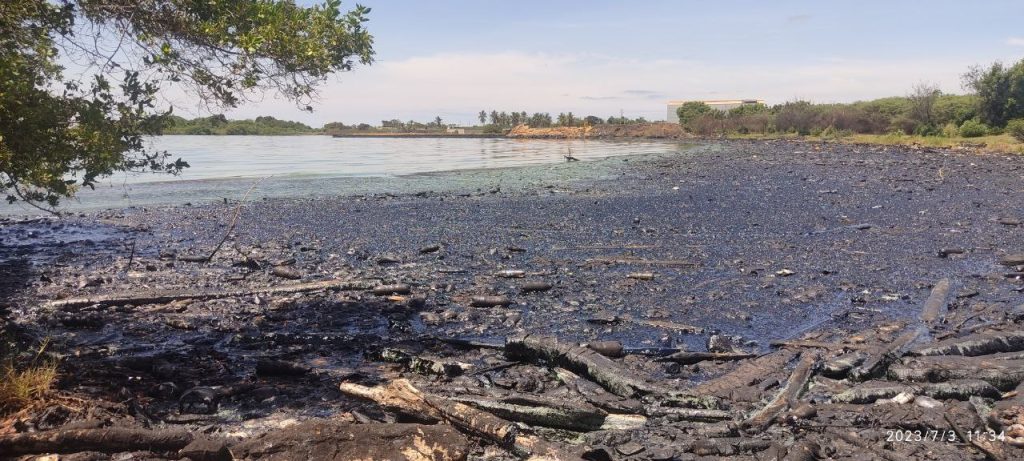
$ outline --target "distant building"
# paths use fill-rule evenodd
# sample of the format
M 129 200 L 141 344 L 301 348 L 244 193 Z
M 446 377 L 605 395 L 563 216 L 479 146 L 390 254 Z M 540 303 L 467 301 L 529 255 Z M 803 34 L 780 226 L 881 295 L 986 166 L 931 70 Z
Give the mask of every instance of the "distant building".
M 746 105 L 764 104 L 764 100 L 748 99 L 736 99 L 734 100 L 706 100 L 700 101 L 714 109 L 724 112 L 726 112 L 734 108 Z M 690 102 L 693 100 L 674 100 L 667 103 L 667 113 L 666 120 L 669 122 L 678 123 L 677 109 L 686 102 Z

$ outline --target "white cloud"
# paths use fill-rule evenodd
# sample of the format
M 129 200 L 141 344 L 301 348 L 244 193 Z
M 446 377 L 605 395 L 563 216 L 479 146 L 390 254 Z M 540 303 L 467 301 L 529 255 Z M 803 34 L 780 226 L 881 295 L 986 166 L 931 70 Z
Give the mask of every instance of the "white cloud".
M 1024 46 L 1024 37 L 1009 37 L 1006 42 L 1008 45 L 1015 46 Z
M 624 111 L 627 115 L 663 119 L 665 102 L 649 97 L 650 93 L 667 95 L 666 99 L 759 98 L 774 104 L 799 97 L 819 102 L 847 101 L 906 94 L 912 85 L 920 81 L 936 82 L 944 91 L 960 91 L 959 76 L 972 62 L 952 62 L 948 59 L 887 61 L 832 58 L 803 63 L 749 64 L 741 61 L 714 63 L 672 59 L 629 59 L 593 54 L 556 55 L 507 52 L 491 54 L 439 54 L 394 61 L 385 61 L 344 74 L 324 87 L 315 114 L 303 114 L 286 101 L 272 98 L 239 109 L 229 116 L 246 118 L 265 113 L 318 125 L 328 121 L 371 122 L 392 118 L 426 120 L 438 115 L 449 121 L 469 123 L 480 109 L 517 110 L 552 112 L 571 111 L 578 115 L 594 114 L 604 117 Z

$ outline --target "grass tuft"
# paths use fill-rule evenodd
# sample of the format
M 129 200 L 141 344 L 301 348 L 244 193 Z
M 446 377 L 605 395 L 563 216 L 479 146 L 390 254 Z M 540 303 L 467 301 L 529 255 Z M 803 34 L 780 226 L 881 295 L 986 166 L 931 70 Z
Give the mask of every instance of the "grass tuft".
M 0 415 L 13 413 L 31 405 L 36 401 L 44 397 L 50 390 L 57 377 L 57 361 L 41 358 L 49 342 L 44 342 L 29 362 L 20 368 L 16 363 L 15 358 L 11 356 L 1 358 L 0 369 Z

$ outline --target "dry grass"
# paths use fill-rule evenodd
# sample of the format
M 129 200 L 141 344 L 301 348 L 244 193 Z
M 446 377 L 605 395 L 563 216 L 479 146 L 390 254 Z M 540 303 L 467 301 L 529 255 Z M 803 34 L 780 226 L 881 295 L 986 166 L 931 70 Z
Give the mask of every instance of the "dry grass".
M 12 413 L 29 406 L 46 395 L 50 390 L 57 377 L 57 364 L 54 360 L 43 359 L 43 354 L 48 343 L 44 342 L 39 348 L 34 357 L 25 365 L 21 367 L 17 366 L 13 357 L 3 357 L 0 366 L 0 415 Z
M 729 135 L 728 138 L 739 139 L 801 139 L 815 141 L 824 141 L 854 144 L 891 145 L 916 146 L 939 148 L 955 148 L 967 146 L 983 152 L 1024 154 L 1024 143 L 1018 141 L 1008 134 L 987 136 L 971 138 L 955 137 L 925 136 L 890 134 L 881 135 L 867 134 L 853 134 L 842 136 L 800 136 L 793 134 L 776 134 L 770 135 L 752 134 L 750 135 Z

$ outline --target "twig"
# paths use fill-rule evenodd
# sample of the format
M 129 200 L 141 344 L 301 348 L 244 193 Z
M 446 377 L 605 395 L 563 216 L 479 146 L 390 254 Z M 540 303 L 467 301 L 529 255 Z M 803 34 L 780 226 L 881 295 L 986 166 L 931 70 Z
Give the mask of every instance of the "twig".
M 211 261 L 215 255 L 229 237 L 237 224 L 238 219 L 240 215 L 242 205 L 246 202 L 247 198 L 254 189 L 258 185 L 263 181 L 273 176 L 273 175 L 259 179 L 253 183 L 243 196 L 236 207 L 231 221 L 223 237 L 205 260 L 207 262 Z
M 133 238 L 129 260 L 126 267 L 126 271 L 130 270 L 132 264 L 134 259 L 137 239 Z

